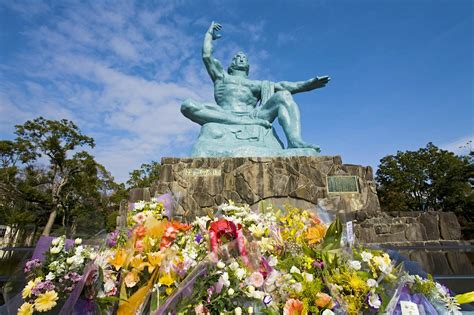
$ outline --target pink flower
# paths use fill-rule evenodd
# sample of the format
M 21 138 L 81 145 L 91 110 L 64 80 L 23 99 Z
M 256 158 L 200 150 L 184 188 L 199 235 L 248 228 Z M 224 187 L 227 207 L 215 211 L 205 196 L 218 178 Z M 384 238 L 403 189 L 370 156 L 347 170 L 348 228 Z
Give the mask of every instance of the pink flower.
M 205 314 L 210 314 L 208 310 L 206 309 L 202 303 L 200 304 L 199 305 L 195 307 L 195 314 L 200 314 L 198 315 Z
M 115 296 L 117 292 L 117 287 L 112 287 L 114 288 L 104 294 L 106 294 L 106 296 Z
M 253 272 L 249 278 L 248 277 L 248 282 L 253 286 L 257 288 L 262 286 L 264 282 L 264 280 L 263 275 L 259 272 Z
M 144 249 L 143 242 L 142 240 L 137 240 L 135 243 L 135 249 L 139 252 L 143 252 Z
M 141 225 L 142 224 L 145 222 L 146 218 L 147 217 L 143 214 L 145 213 L 140 212 L 138 213 L 133 216 L 133 220 L 137 223 Z

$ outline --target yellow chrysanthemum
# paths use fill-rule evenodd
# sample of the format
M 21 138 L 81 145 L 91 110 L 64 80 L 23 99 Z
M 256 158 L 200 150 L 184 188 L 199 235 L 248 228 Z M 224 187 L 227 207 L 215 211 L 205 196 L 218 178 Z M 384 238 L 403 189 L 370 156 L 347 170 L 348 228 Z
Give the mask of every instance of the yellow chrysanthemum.
M 357 274 L 353 274 L 350 276 L 349 283 L 349 284 L 353 291 L 359 292 L 364 291 L 368 289 L 366 282 L 359 277 L 358 278 Z
M 42 278 L 40 277 L 35 278 L 37 279 L 31 280 L 29 281 L 25 287 L 22 292 L 22 298 L 25 299 L 31 296 L 31 292 L 34 287 L 40 282 L 41 282 Z
M 18 310 L 18 311 L 17 315 L 29 315 L 33 314 L 34 309 L 33 304 L 27 303 L 25 303 L 21 305 L 21 306 Z
M 39 311 L 40 312 L 45 312 L 50 310 L 56 306 L 57 305 L 56 301 L 58 300 L 58 293 L 53 290 L 51 291 L 47 291 L 44 293 L 39 295 L 35 301 L 34 304 L 35 309 Z

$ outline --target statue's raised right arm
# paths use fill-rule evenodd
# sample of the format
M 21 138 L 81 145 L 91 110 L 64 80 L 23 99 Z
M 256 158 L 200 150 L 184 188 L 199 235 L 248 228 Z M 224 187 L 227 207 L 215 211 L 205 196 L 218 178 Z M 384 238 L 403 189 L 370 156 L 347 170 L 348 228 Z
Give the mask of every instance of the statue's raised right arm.
M 222 36 L 216 32 L 221 31 L 222 27 L 219 23 L 212 22 L 209 28 L 204 37 L 203 49 L 202 50 L 202 57 L 206 68 L 212 80 L 214 81 L 222 77 L 224 72 L 223 68 L 220 62 L 212 56 L 212 41 L 218 39 Z

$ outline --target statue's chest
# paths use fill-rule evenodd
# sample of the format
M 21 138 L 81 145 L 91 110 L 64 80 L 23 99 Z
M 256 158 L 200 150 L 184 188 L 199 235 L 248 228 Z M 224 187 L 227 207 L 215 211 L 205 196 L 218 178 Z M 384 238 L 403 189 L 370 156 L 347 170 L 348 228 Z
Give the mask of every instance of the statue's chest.
M 215 85 L 216 92 L 220 93 L 231 94 L 242 94 L 247 95 L 245 94 L 254 95 L 254 89 L 252 83 L 248 80 L 243 78 L 227 76 L 222 80 L 217 81 Z

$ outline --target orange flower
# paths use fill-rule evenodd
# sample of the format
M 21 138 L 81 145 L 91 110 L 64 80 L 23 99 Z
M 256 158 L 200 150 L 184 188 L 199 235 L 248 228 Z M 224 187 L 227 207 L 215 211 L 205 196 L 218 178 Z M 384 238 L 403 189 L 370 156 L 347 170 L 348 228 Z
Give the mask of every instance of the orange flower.
M 135 230 L 135 234 L 138 238 L 142 238 L 146 235 L 147 231 L 146 227 L 142 225 L 138 226 Z
M 165 226 L 164 233 L 162 237 L 162 240 L 160 244 L 160 249 L 166 248 L 170 246 L 176 237 L 178 232 L 181 231 L 185 231 L 191 228 L 191 226 L 186 224 L 183 224 L 177 221 L 170 221 L 172 222 L 168 222 Z
M 283 312 L 284 315 L 303 315 L 303 303 L 297 299 L 290 299 L 286 301 Z
M 316 214 L 312 213 L 310 213 L 310 217 L 313 224 L 317 225 L 321 224 L 321 221 Z
M 333 306 L 333 302 L 331 296 L 325 293 L 318 293 L 316 296 L 317 298 L 315 302 L 318 307 L 323 308 L 330 308 L 330 310 Z
M 326 227 L 323 225 L 319 225 L 312 227 L 308 228 L 308 229 L 306 233 L 306 240 L 307 238 L 309 244 L 316 244 L 320 242 L 322 240 L 326 233 Z

